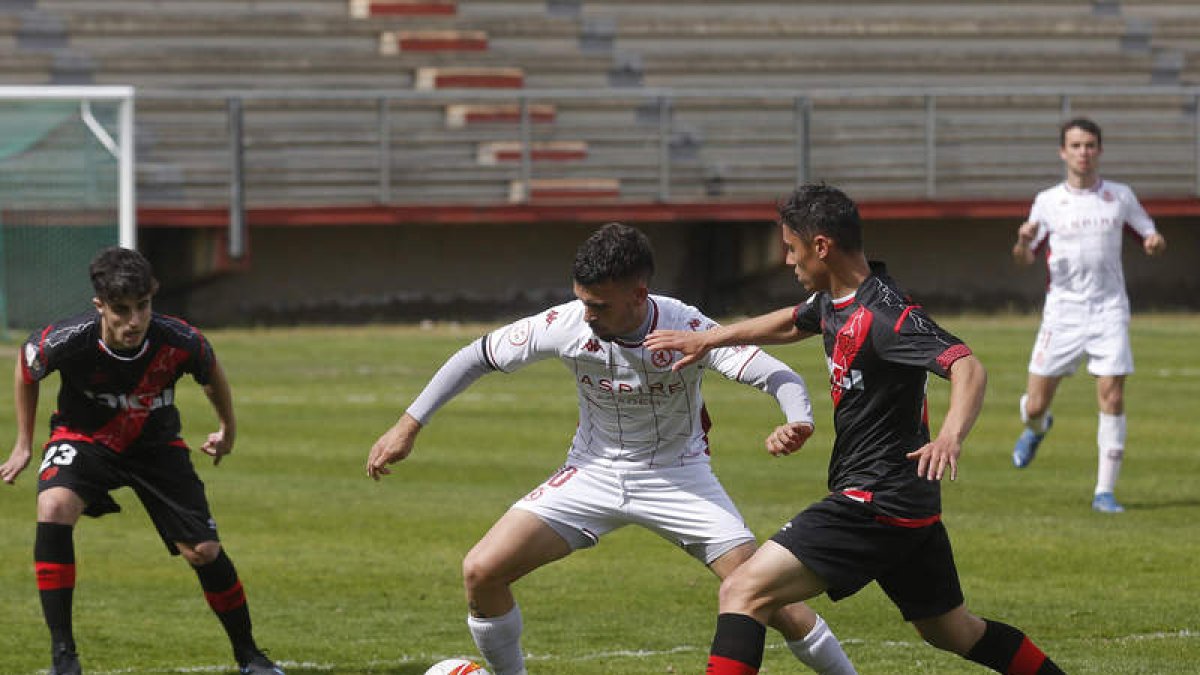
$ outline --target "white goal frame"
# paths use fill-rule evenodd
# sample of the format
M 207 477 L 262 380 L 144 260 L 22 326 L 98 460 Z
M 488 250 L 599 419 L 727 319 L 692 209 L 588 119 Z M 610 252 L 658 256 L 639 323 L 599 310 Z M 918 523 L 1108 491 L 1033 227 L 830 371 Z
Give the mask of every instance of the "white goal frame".
M 135 128 L 134 124 L 135 108 L 135 88 L 131 86 L 0 86 L 0 100 L 37 100 L 78 101 L 80 105 L 80 117 L 95 137 L 118 162 L 118 184 L 119 194 L 118 213 L 119 231 L 118 242 L 124 248 L 137 249 Z M 90 104 L 94 101 L 116 101 L 118 105 L 118 138 L 114 139 L 92 116 Z

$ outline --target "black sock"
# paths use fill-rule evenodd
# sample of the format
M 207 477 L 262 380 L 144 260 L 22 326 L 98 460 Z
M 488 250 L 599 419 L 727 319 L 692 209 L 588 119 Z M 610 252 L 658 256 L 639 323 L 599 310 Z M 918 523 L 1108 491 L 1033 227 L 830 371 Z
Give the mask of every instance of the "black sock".
M 75 651 L 72 623 L 72 605 L 76 571 L 73 541 L 73 526 L 46 522 L 37 522 L 34 548 L 35 570 L 43 613 L 54 645 L 64 644 L 71 653 Z
M 1006 624 L 985 619 L 986 629 L 984 634 L 967 654 L 966 658 L 999 672 L 1011 675 L 1062 675 L 1063 671 L 1050 659 L 1020 630 Z
M 223 549 L 210 564 L 193 568 L 196 572 L 208 603 L 220 621 L 230 639 L 236 659 L 242 663 L 247 657 L 247 652 L 256 650 L 248 607 L 242 585 L 231 561 Z
M 714 675 L 756 673 L 761 666 L 766 630 L 765 626 L 747 615 L 728 613 L 723 613 L 718 616 L 716 633 L 711 648 L 707 671 L 708 675 Z

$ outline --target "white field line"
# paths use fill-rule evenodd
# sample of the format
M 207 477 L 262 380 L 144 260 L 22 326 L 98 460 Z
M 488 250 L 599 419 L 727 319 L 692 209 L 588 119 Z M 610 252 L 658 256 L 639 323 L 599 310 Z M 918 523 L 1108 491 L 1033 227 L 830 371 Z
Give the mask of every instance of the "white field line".
M 564 656 L 529 654 L 526 659 L 531 662 L 564 663 L 581 662 L 615 658 L 622 659 L 632 659 L 690 653 L 702 654 L 708 651 L 707 645 L 682 645 L 664 650 L 614 650 Z M 363 663 L 341 664 L 279 660 L 278 664 L 286 669 L 292 668 L 300 670 L 334 672 L 345 669 L 354 671 L 415 663 L 434 663 L 444 659 L 462 657 L 457 654 L 406 655 L 392 660 L 374 660 Z M 232 664 L 180 666 L 166 669 L 129 668 L 110 670 L 87 669 L 88 675 L 137 675 L 155 673 L 230 673 L 234 669 Z M 1182 629 L 1177 631 L 1136 634 L 1097 639 L 1103 643 L 1125 643 L 1164 640 L 1180 640 L 1200 638 L 1200 630 Z M 875 644 L 885 647 L 909 649 L 925 645 L 921 641 L 882 641 Z M 869 641 L 851 638 L 842 640 L 845 645 L 867 645 Z M 767 649 L 783 649 L 782 644 L 768 644 Z M 46 670 L 39 670 L 27 675 L 45 675 Z M 1075 641 L 1093 641 L 1093 638 L 1074 638 Z

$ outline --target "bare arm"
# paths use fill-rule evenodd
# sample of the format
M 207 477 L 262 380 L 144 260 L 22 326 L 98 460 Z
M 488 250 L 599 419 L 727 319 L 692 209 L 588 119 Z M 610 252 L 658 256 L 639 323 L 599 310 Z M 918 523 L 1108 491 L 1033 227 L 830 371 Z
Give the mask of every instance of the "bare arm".
M 231 388 L 221 364 L 218 360 L 214 364 L 209 383 L 203 387 L 204 392 L 218 417 L 219 427 L 217 431 L 209 434 L 207 439 L 201 447 L 201 451 L 214 458 L 214 465 L 218 465 L 223 457 L 232 451 L 236 435 L 236 420 L 233 405 Z
M 1018 227 L 1017 240 L 1012 249 L 1012 254 L 1014 261 L 1018 264 L 1027 266 L 1033 263 L 1035 259 L 1035 255 L 1031 246 L 1037 232 L 1037 223 L 1028 221 Z
M 677 370 L 701 359 L 714 348 L 750 344 L 783 344 L 797 341 L 813 335 L 796 328 L 793 321 L 794 308 L 788 307 L 767 314 L 700 332 L 684 331 L 656 330 L 646 337 L 645 346 L 652 350 L 668 349 L 680 352 L 685 356 L 673 365 L 673 369 Z
M 951 388 L 949 406 L 937 437 L 917 451 L 908 454 L 907 458 L 918 462 L 917 473 L 929 480 L 941 480 L 948 464 L 950 468 L 950 480 L 956 479 L 958 462 L 962 447 L 981 410 L 986 389 L 987 375 L 984 367 L 975 355 L 969 355 L 955 361 L 950 369 Z
M 30 384 L 25 382 L 20 362 L 18 360 L 14 374 L 14 397 L 17 434 L 9 459 L 0 468 L 0 479 L 11 485 L 27 465 L 32 455 L 32 441 L 40 386 L 38 382 Z

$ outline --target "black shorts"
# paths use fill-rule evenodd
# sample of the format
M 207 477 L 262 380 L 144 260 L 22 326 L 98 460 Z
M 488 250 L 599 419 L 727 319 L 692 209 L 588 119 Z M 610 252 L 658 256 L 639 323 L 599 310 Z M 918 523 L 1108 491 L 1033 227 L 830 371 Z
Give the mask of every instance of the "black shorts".
M 128 485 L 137 495 L 171 554 L 179 554 L 174 542 L 194 544 L 206 541 L 219 541 L 216 525 L 211 515 L 204 488 L 190 461 L 188 448 L 181 443 L 132 448 L 119 454 L 101 446 L 78 440 L 51 440 L 46 446 L 38 474 L 38 492 L 57 487 L 69 488 L 85 502 L 84 514 L 95 517 L 121 510 L 108 492 Z
M 828 596 L 835 601 L 848 597 L 875 580 L 898 608 L 907 622 L 938 616 L 963 604 L 963 597 L 947 532 L 940 521 L 921 527 L 907 527 L 879 522 L 869 508 L 836 495 L 831 495 L 800 513 L 770 539 L 786 548 L 826 582 Z

